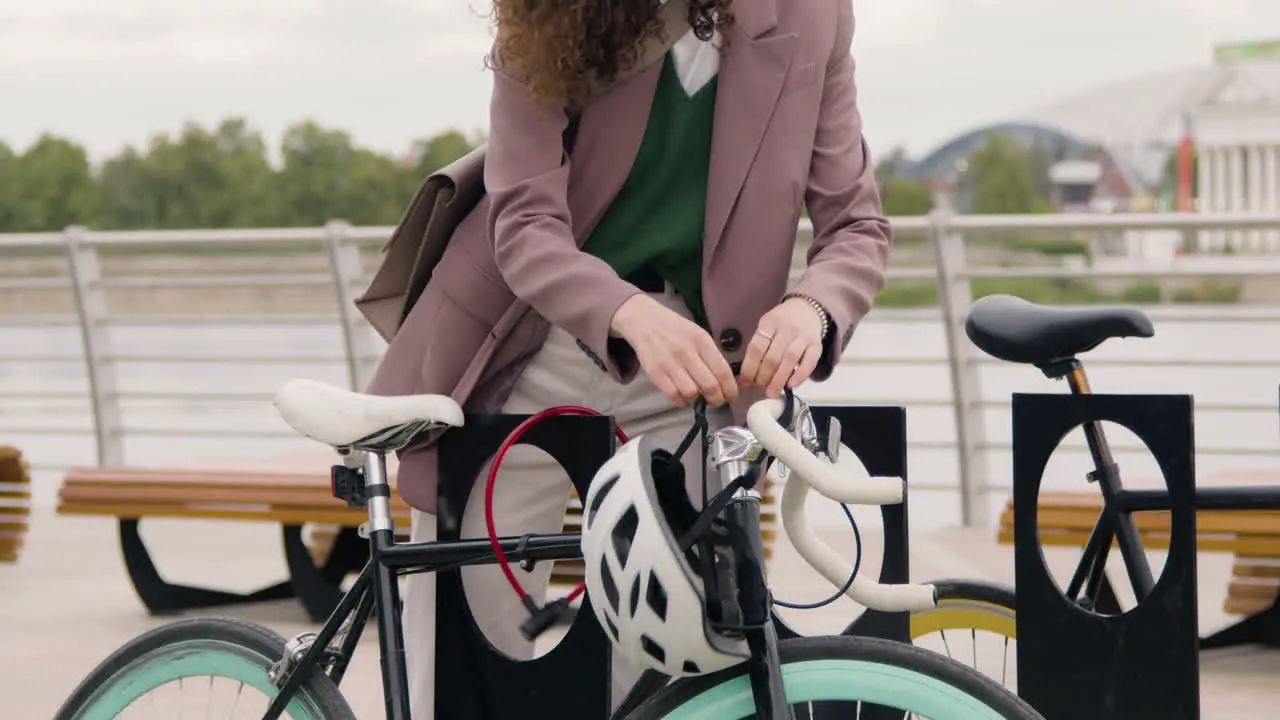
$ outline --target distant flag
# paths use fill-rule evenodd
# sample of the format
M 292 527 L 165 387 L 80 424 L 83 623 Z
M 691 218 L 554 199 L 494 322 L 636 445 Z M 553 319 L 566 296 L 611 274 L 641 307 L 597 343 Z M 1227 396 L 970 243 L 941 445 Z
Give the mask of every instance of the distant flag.
M 1177 206 L 1179 212 L 1189 212 L 1193 210 L 1193 182 L 1195 145 L 1192 135 L 1192 120 L 1189 112 L 1184 111 L 1181 115 L 1181 136 L 1179 140 L 1177 152 Z

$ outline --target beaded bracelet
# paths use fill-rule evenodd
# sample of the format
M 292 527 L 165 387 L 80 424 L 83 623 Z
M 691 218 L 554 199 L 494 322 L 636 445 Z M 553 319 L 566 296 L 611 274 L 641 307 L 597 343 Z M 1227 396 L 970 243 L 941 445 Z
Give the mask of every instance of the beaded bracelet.
M 814 299 L 806 295 L 798 293 L 789 293 L 783 297 L 784 301 L 790 298 L 798 298 L 803 300 L 809 304 L 817 313 L 821 320 L 821 337 L 825 342 L 829 329 L 830 322 L 828 313 L 823 306 Z

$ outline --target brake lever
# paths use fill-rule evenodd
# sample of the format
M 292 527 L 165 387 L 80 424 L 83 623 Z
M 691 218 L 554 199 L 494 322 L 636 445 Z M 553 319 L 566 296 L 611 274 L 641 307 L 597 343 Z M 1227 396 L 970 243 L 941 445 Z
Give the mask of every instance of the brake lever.
M 783 414 L 787 421 L 780 420 L 784 427 L 812 454 L 819 456 L 825 455 L 834 464 L 838 458 L 841 433 L 841 426 L 835 418 L 830 418 L 825 448 L 819 437 L 817 426 L 808 404 L 788 388 L 784 390 L 786 398 Z M 789 477 L 790 469 L 779 460 L 775 460 L 775 475 L 780 481 L 784 481 Z

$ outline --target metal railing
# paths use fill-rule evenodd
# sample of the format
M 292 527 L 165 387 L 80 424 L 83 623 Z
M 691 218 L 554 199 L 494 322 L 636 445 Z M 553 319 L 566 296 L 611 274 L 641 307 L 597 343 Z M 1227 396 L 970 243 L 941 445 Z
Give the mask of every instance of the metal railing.
M 271 393 L 219 388 L 123 387 L 119 369 L 133 363 L 185 367 L 286 365 L 292 368 L 338 366 L 351 388 L 363 388 L 385 347 L 351 302 L 364 288 L 378 248 L 389 237 L 392 227 L 355 227 L 336 221 L 321 228 L 102 232 L 71 228 L 61 233 L 0 235 L 0 256 L 61 258 L 63 272 L 44 276 L 14 277 L 0 274 L 0 292 L 15 295 L 70 291 L 70 314 L 49 311 L 0 313 L 0 333 L 60 327 L 78 330 L 78 348 L 63 353 L 31 352 L 0 342 L 0 409 L 6 402 L 87 402 L 92 421 L 89 428 L 21 422 L 0 428 L 0 433 L 52 437 L 92 434 L 95 461 L 103 467 L 126 464 L 128 440 L 139 437 L 290 438 L 287 428 L 213 426 L 190 429 L 125 423 L 126 402 L 266 403 Z M 961 521 L 967 526 L 988 522 L 989 493 L 1009 486 L 991 482 L 990 453 L 1007 451 L 1008 444 L 988 440 L 986 411 L 1008 406 L 1008 399 L 984 396 L 981 370 L 998 362 L 979 354 L 968 342 L 962 330 L 976 280 L 1016 278 L 1167 281 L 1195 277 L 1270 278 L 1280 285 L 1278 263 L 1190 268 L 1136 262 L 1123 266 L 970 266 L 965 237 L 1084 234 L 1086 239 L 1135 232 L 1178 232 L 1202 238 L 1207 234 L 1280 229 L 1280 214 L 1182 214 L 959 216 L 941 210 L 929 216 L 893 219 L 897 239 L 924 238 L 932 249 L 933 267 L 893 267 L 890 279 L 936 282 L 937 309 L 874 311 L 866 323 L 940 323 L 946 352 L 941 356 L 882 356 L 856 359 L 860 366 L 946 366 L 949 395 L 911 400 L 858 397 L 861 401 L 950 410 L 955 439 L 912 442 L 916 449 L 953 452 L 958 475 L 956 484 L 914 483 L 913 489 L 959 491 Z M 255 351 L 251 342 L 243 352 L 183 352 L 180 342 L 167 351 L 126 352 L 117 348 L 116 333 L 123 329 L 188 327 L 231 325 L 249 331 L 256 325 L 337 329 L 338 341 L 328 350 L 309 349 L 269 354 Z M 327 295 L 331 306 L 290 313 L 263 307 L 261 313 L 119 312 L 112 308 L 112 292 L 169 289 L 282 293 L 292 288 Z M 300 270 L 175 275 L 158 272 L 140 276 L 104 272 L 104 263 L 123 254 L 143 256 L 201 249 L 225 253 L 232 247 L 247 253 L 304 251 L 308 258 L 324 260 Z M 1200 322 L 1217 317 L 1262 323 L 1280 337 L 1280 308 L 1223 306 L 1211 311 L 1164 306 L 1151 311 L 1159 323 Z M 71 363 L 84 365 L 84 391 L 35 386 L 4 390 L 4 366 L 35 365 L 46 370 Z M 1280 349 L 1274 358 L 1091 360 L 1090 365 L 1280 369 Z M 1275 383 L 1254 402 L 1197 403 L 1197 409 L 1228 413 L 1275 412 Z M 1198 453 L 1277 455 L 1274 451 L 1205 446 Z M 54 473 L 76 463 L 39 463 L 36 467 Z M 799 228 L 802 243 L 812 231 L 804 221 Z

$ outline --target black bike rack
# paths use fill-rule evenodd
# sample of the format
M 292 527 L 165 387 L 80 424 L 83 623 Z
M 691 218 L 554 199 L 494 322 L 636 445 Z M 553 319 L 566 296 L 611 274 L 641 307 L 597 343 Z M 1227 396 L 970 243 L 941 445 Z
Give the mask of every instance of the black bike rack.
M 825 438 L 828 420 L 834 417 L 841 424 L 841 442 L 855 453 L 871 475 L 907 478 L 907 433 L 905 408 L 893 406 L 811 406 L 811 412 Z M 884 546 L 879 582 L 889 584 L 901 584 L 909 581 L 909 544 L 907 499 L 905 492 L 902 504 L 882 506 Z M 910 643 L 910 614 L 867 610 L 840 634 L 883 638 Z M 854 703 L 825 702 L 811 704 L 808 710 L 797 709 L 796 720 L 832 720 L 855 717 L 865 720 L 900 720 L 903 711 L 864 704 L 859 710 Z M 774 619 L 780 639 L 799 637 L 775 612 Z
M 590 598 L 582 597 L 582 610 L 559 644 L 545 655 L 528 661 L 513 660 L 493 647 L 477 624 L 466 599 L 460 569 L 437 572 L 435 704 L 438 720 L 502 720 L 519 717 L 555 718 L 559 720 L 600 720 L 609 716 L 611 704 L 611 657 L 609 641 L 590 610 Z M 440 541 L 459 541 L 462 515 L 479 475 L 507 437 L 528 416 L 505 414 L 467 415 L 465 425 L 444 435 L 439 446 L 439 497 L 437 534 Z M 582 498 L 593 476 L 615 451 L 613 418 L 597 416 L 555 416 L 533 426 L 517 442 L 542 449 L 563 467 Z
M 1199 716 L 1199 690 L 1194 443 L 1192 397 L 1185 395 L 1090 395 L 1014 394 L 1012 407 L 1015 561 L 1018 651 L 1018 694 L 1049 720 L 1196 720 Z M 1043 473 L 1054 450 L 1068 433 L 1086 422 L 1116 422 L 1142 439 L 1154 456 L 1167 484 L 1167 506 L 1172 514 L 1167 562 L 1148 598 L 1126 613 L 1108 616 L 1088 612 L 1069 600 L 1050 576 L 1039 540 L 1037 508 Z

